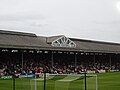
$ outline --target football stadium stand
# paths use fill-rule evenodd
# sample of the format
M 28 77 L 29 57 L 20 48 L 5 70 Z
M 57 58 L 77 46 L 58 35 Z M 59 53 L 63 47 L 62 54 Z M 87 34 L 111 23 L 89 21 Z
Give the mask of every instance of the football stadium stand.
M 42 36 L 38 36 L 35 34 L 31 33 L 27 33 L 10 31 L 0 30 L 0 76 L 10 75 L 14 75 L 13 74 L 17 77 L 21 76 L 22 75 L 26 75 L 39 74 L 44 72 L 45 70 L 47 73 L 62 74 L 66 74 L 75 73 L 79 74 L 83 72 L 85 69 L 89 73 L 99 73 L 115 71 L 120 71 L 120 44 L 118 43 L 105 42 L 88 40 L 79 39 L 73 38 L 69 38 L 63 35 L 47 37 Z

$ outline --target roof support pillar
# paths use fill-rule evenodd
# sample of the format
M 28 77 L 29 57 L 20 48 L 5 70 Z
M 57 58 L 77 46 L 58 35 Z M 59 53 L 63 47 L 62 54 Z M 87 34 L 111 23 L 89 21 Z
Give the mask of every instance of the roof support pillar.
M 77 65 L 77 53 L 75 51 L 74 55 L 75 63 L 75 69 Z
M 110 69 L 111 71 L 111 67 L 112 65 L 111 64 L 112 58 L 110 53 L 109 58 Z
M 54 54 L 52 50 L 51 53 L 51 64 L 52 70 L 54 65 L 54 61 L 53 54 Z
M 95 67 L 96 60 L 96 57 L 94 52 L 93 59 L 94 61 L 93 62 Z
M 22 59 L 21 66 L 22 64 L 22 69 L 23 71 L 24 63 L 24 56 L 22 51 L 21 56 L 21 61 Z

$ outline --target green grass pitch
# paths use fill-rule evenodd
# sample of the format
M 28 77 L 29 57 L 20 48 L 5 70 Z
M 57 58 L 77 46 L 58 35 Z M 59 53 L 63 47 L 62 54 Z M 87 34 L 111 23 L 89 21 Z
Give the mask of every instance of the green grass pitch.
M 79 77 L 63 76 L 55 76 L 46 81 L 46 90 L 84 90 L 84 79 L 83 77 Z M 106 73 L 98 74 L 98 90 L 120 90 L 120 72 L 116 72 L 112 73 Z M 35 86 L 35 80 L 33 79 L 23 78 L 19 78 L 15 80 L 16 82 L 15 89 L 18 90 L 34 90 Z M 11 80 L 5 80 L 1 79 L 0 82 L 0 90 L 13 90 L 13 81 Z M 95 78 L 93 77 L 87 77 L 87 90 L 95 90 Z M 39 90 L 43 90 L 43 84 L 44 86 L 43 80 L 41 80 L 37 79 L 36 82 L 36 89 Z

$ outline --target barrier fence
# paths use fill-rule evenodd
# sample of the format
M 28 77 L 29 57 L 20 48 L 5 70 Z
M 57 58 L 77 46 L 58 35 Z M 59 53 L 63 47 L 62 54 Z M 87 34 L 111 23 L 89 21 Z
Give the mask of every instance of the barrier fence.
M 54 74 L 42 73 L 44 74 L 34 75 L 22 75 L 18 77 L 10 76 L 2 76 L 0 79 L 0 90 L 98 90 L 97 79 L 97 75 L 89 75 L 85 73 L 83 74 Z

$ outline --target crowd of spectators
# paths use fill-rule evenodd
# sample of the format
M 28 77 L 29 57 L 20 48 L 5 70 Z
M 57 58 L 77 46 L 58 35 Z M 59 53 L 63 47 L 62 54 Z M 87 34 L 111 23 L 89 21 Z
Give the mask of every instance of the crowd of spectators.
M 76 73 L 80 74 L 80 73 L 84 72 L 84 70 L 90 71 L 94 71 L 95 73 L 99 73 L 100 70 L 103 70 L 107 72 L 108 71 L 113 70 L 120 71 L 120 65 L 119 63 L 113 64 L 115 65 L 110 65 L 107 63 L 93 63 L 76 65 L 76 67 L 73 63 L 69 64 L 62 62 L 61 64 L 57 62 L 54 63 L 52 67 L 50 60 L 49 62 L 49 59 L 47 62 L 47 59 L 45 63 L 44 61 L 45 61 L 44 59 L 42 63 L 42 61 L 36 62 L 31 62 L 27 61 L 23 63 L 23 65 L 20 63 L 14 63 L 14 64 L 9 62 L 7 63 L 2 63 L 1 61 L 0 66 L 0 76 L 9 75 L 17 75 L 15 76 L 23 75 L 38 74 L 40 74 L 44 72 L 58 74 L 65 74 Z

